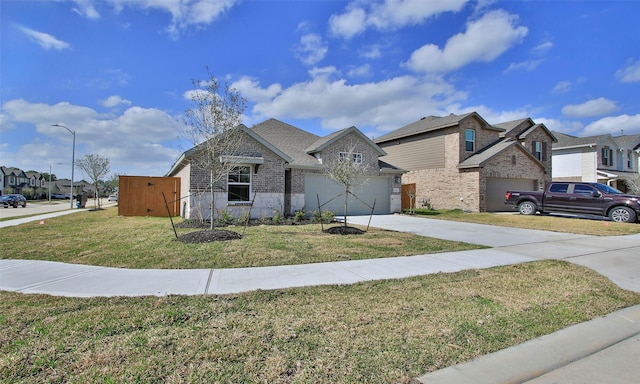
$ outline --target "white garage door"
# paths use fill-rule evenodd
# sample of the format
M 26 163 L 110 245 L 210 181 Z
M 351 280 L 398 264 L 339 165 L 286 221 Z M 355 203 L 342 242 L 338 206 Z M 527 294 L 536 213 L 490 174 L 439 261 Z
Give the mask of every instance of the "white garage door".
M 492 178 L 487 178 L 487 193 L 486 197 L 487 203 L 487 211 L 491 212 L 502 211 L 512 211 L 511 207 L 504 204 L 506 190 L 518 190 L 531 191 L 537 189 L 536 180 L 524 179 L 514 179 Z
M 362 184 L 354 187 L 353 192 L 359 199 L 349 196 L 348 203 L 348 215 L 367 215 L 371 213 L 371 206 L 375 203 L 374 214 L 386 214 L 390 213 L 390 180 L 386 177 L 370 177 Z M 323 211 L 327 210 L 331 211 L 340 216 L 344 215 L 344 186 L 336 183 L 327 176 L 323 175 L 305 175 L 305 207 L 307 212 L 318 211 L 318 194 Z

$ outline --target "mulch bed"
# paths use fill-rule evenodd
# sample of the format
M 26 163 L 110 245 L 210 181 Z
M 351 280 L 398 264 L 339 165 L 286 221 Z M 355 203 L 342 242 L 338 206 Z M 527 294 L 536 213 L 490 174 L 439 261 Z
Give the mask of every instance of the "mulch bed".
M 360 235 L 365 233 L 366 232 L 358 228 L 347 226 L 335 226 L 337 227 L 332 227 L 325 230 L 325 232 L 330 234 L 349 235 Z
M 239 239 L 243 238 L 239 233 L 227 230 L 217 229 L 212 230 L 208 230 L 192 232 L 179 236 L 177 240 L 184 243 L 193 244 L 199 244 L 220 241 L 227 241 Z

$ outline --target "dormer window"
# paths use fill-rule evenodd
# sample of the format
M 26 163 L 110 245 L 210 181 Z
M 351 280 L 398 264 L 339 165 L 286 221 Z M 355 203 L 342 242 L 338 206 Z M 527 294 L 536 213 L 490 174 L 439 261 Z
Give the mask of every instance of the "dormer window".
M 475 152 L 475 130 L 473 129 L 466 129 L 465 132 L 465 151 L 468 152 Z

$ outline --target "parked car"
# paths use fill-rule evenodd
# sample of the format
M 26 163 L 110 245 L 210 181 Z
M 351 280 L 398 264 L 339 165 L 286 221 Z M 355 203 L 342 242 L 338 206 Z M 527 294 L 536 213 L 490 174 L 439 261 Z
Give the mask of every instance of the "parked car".
M 68 195 L 62 194 L 53 194 L 50 196 L 54 199 L 68 199 Z
M 117 203 L 118 199 L 118 194 L 111 194 L 110 196 L 109 194 L 108 201 L 116 201 Z
M 614 188 L 600 183 L 580 182 L 553 182 L 548 184 L 544 191 L 507 191 L 505 195 L 505 204 L 510 205 L 518 209 L 521 214 L 532 215 L 537 212 L 544 213 L 565 213 L 594 215 L 608 217 L 613 221 L 620 222 L 635 222 L 640 216 L 640 196 L 626 194 Z
M 19 194 L 7 194 L 9 195 L 0 196 L 0 204 L 2 204 L 6 209 L 10 206 L 16 208 L 19 206 L 26 207 L 27 204 L 26 199 L 23 195 Z

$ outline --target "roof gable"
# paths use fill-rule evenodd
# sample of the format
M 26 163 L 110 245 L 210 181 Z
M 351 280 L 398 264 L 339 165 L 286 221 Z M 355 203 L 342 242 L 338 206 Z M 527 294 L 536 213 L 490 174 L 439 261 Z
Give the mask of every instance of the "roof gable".
M 471 117 L 477 119 L 485 129 L 489 129 L 497 131 L 503 131 L 503 128 L 491 126 L 476 112 L 472 112 L 460 115 L 451 114 L 443 117 L 429 116 L 407 125 L 380 137 L 374 140 L 375 143 L 380 143 L 416 135 L 437 130 L 455 126 L 460 124 L 462 120 Z
M 486 162 L 510 148 L 515 146 L 515 148 L 519 150 L 534 162 L 538 164 L 541 168 L 546 169 L 546 166 L 541 162 L 531 153 L 529 151 L 516 141 L 509 139 L 501 140 L 483 150 L 482 152 L 475 154 L 461 162 L 457 167 L 458 169 L 471 168 L 475 168 L 482 167 Z
M 640 133 L 635 135 L 625 135 L 614 137 L 614 140 L 618 143 L 620 147 L 630 150 L 636 150 L 640 149 Z
M 387 154 L 376 144 L 372 140 L 367 137 L 358 129 L 354 126 L 338 131 L 324 137 L 318 139 L 311 145 L 304 150 L 310 154 L 320 152 L 324 149 L 331 144 L 344 138 L 352 133 L 356 135 L 367 144 L 373 148 L 377 152 L 379 156 L 383 156 Z

